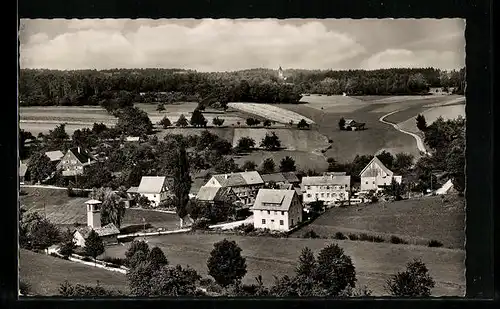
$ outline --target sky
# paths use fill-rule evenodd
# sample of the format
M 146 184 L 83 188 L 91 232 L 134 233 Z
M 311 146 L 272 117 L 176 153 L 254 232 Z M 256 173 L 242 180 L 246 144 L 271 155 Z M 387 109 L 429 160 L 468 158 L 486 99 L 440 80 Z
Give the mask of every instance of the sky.
M 19 26 L 20 56 L 20 68 L 70 69 L 153 68 L 175 68 L 202 71 L 231 71 L 254 68 L 313 69 L 332 70 L 393 68 L 402 67 L 433 67 L 448 70 L 465 67 L 465 21 L 460 19 L 271 19 L 55 19 L 22 19 Z

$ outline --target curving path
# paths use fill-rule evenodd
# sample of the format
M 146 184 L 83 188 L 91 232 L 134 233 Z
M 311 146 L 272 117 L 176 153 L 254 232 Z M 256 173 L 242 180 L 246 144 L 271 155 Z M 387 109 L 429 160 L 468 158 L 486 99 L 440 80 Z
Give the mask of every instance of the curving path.
M 421 137 L 416 134 L 413 133 L 405 130 L 401 128 L 396 124 L 386 121 L 385 118 L 391 115 L 400 111 L 401 110 L 397 110 L 386 114 L 379 118 L 379 121 L 385 124 L 387 124 L 392 126 L 397 130 L 405 134 L 407 134 L 415 138 L 417 145 L 418 150 L 429 156 L 431 155 L 426 149 L 424 143 L 421 138 Z

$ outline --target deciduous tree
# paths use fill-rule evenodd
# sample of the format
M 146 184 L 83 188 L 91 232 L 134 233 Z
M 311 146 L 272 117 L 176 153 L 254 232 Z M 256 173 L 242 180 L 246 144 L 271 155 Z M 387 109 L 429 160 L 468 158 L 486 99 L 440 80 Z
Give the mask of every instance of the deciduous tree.
M 275 132 L 271 132 L 271 134 L 267 134 L 267 132 L 264 138 L 263 138 L 260 144 L 260 146 L 266 149 L 267 150 L 272 150 L 270 151 L 279 150 L 277 149 L 281 148 L 281 142 Z
M 241 256 L 241 248 L 237 245 L 235 241 L 229 241 L 225 239 L 214 244 L 214 248 L 211 252 L 210 256 L 207 262 L 207 266 L 209 271 L 209 275 L 213 277 L 217 283 L 223 287 L 241 280 L 247 272 L 246 267 L 246 259 Z
M 296 171 L 295 161 L 292 157 L 288 156 L 285 156 L 280 162 L 280 171 L 283 172 L 291 172 Z
M 238 152 L 248 152 L 252 150 L 255 146 L 255 140 L 249 137 L 243 137 L 238 140 L 237 147 Z
M 105 251 L 105 248 L 101 238 L 99 236 L 96 231 L 92 229 L 89 234 L 85 240 L 85 251 L 88 256 L 90 256 L 95 259 Z
M 387 283 L 386 289 L 394 296 L 401 297 L 426 297 L 430 296 L 432 288 L 435 286 L 435 282 L 428 272 L 426 265 L 421 260 L 415 259 L 407 264 L 406 270 L 391 276 Z
M 55 171 L 55 167 L 51 162 L 49 157 L 43 152 L 37 152 L 31 156 L 27 166 L 27 170 L 30 176 L 33 181 L 42 181 L 46 179 Z
M 218 127 L 222 126 L 224 124 L 225 120 L 226 119 L 221 119 L 217 117 L 215 117 L 215 119 L 214 117 L 212 121 L 213 125 L 214 125 Z
M 273 159 L 271 158 L 266 158 L 263 162 L 261 169 L 261 172 L 265 174 L 268 173 L 273 173 L 275 170 L 275 164 Z
M 416 118 L 416 125 L 419 130 L 423 132 L 427 129 L 427 125 L 425 117 L 421 114 L 418 114 Z

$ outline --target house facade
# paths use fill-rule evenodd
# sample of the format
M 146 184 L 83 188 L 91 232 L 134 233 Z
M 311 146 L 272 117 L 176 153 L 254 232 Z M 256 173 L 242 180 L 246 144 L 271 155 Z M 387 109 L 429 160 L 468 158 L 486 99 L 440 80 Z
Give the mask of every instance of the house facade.
M 316 200 L 325 202 L 325 204 L 329 205 L 341 202 L 345 202 L 349 200 L 351 188 L 351 176 L 330 174 L 325 174 L 327 175 L 319 176 L 303 177 L 301 185 L 303 193 L 303 199 L 304 203 L 310 203 L 316 201 Z
M 71 176 L 82 175 L 87 167 L 96 162 L 96 161 L 88 151 L 83 149 L 79 147 L 75 147 L 68 150 L 61 159 L 57 165 L 57 169 L 62 171 L 62 176 Z
M 295 190 L 260 189 L 258 193 L 254 204 L 252 208 L 255 228 L 266 229 L 280 231 L 288 231 L 302 221 L 302 204 L 297 195 Z
M 223 203 L 233 204 L 236 206 L 239 199 L 231 187 L 212 187 L 202 186 L 196 196 L 197 200 L 215 205 Z
M 151 206 L 158 206 L 162 202 L 166 200 L 170 194 L 169 190 L 167 186 L 167 178 L 164 176 L 143 176 L 140 183 L 138 189 L 137 187 L 136 193 L 147 198 L 151 201 Z
M 360 191 L 368 191 L 373 190 L 378 191 L 391 184 L 393 179 L 398 183 L 401 183 L 402 179 L 402 176 L 397 176 L 390 170 L 375 156 L 360 173 L 361 183 L 360 187 Z
M 255 171 L 245 172 L 224 174 L 220 174 L 212 176 L 209 180 L 203 187 L 230 187 L 234 193 L 241 201 L 244 205 L 249 206 L 253 205 L 258 192 L 264 186 L 264 182 L 259 173 Z

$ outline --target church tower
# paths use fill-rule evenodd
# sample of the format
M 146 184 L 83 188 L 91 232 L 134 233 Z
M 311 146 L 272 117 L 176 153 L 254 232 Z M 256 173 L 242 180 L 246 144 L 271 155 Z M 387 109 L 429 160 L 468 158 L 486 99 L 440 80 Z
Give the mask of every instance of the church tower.
M 92 228 L 100 228 L 101 226 L 100 210 L 102 202 L 97 200 L 89 200 L 85 203 L 87 207 L 87 225 Z
M 281 66 L 280 66 L 278 70 L 278 75 L 279 79 L 284 80 L 285 80 L 284 74 L 282 69 Z

